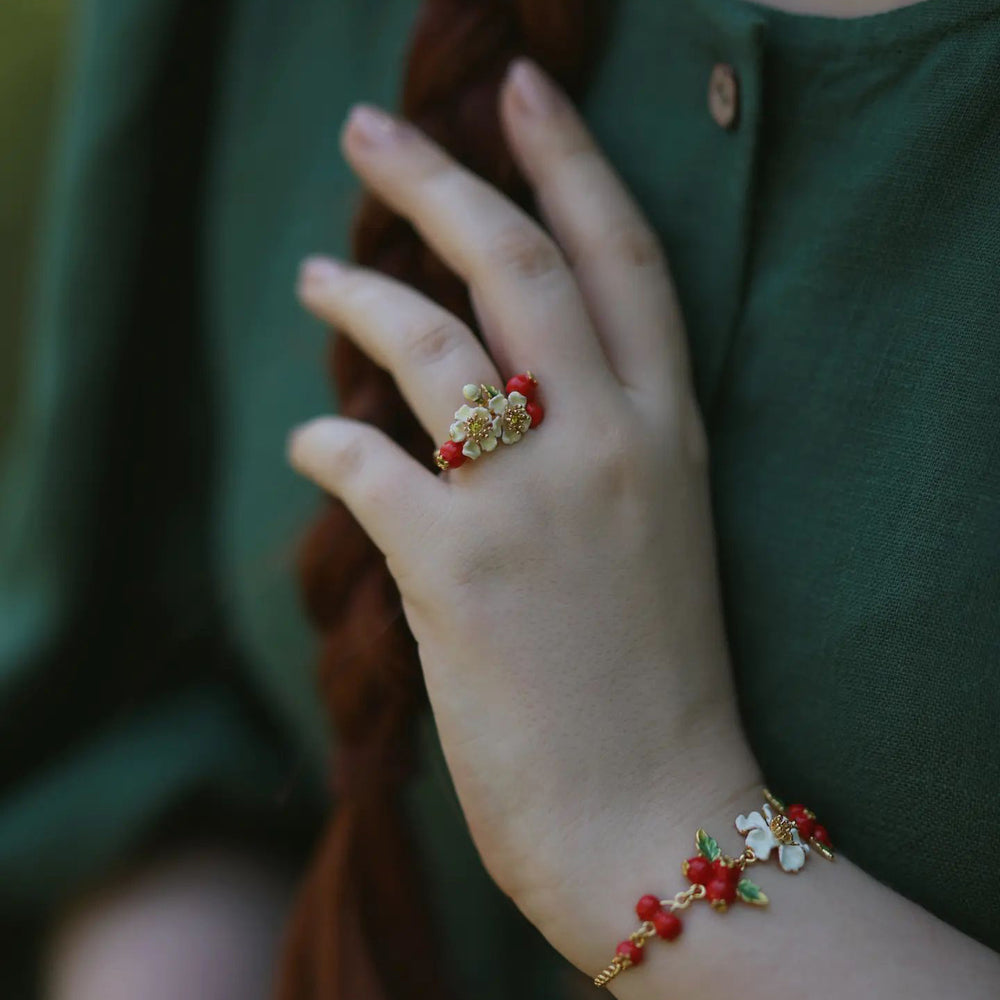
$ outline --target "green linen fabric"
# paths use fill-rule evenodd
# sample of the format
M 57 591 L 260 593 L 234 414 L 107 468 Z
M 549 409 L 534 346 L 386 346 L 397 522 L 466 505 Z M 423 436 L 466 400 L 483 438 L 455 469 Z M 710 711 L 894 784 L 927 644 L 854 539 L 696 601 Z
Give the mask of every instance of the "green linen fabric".
M 814 806 L 844 852 L 877 878 L 995 949 L 1000 949 L 1000 894 L 982 859 L 1000 851 L 1000 345 L 996 273 L 1000 270 L 1000 104 L 992 78 L 1000 52 L 1000 1 L 929 0 L 894 12 L 845 21 L 785 14 L 739 0 L 624 0 L 584 108 L 590 123 L 664 239 L 688 324 L 699 397 L 709 427 L 721 571 L 741 706 L 752 745 L 774 789 Z M 321 821 L 328 738 L 312 683 L 313 643 L 298 606 L 291 554 L 318 497 L 284 467 L 286 429 L 334 405 L 322 373 L 323 331 L 298 308 L 291 291 L 299 258 L 318 249 L 341 254 L 358 189 L 336 150 L 340 121 L 355 99 L 394 104 L 414 5 L 406 0 L 251 0 L 210 6 L 189 0 L 89 0 L 79 22 L 18 426 L 3 460 L 0 509 L 0 917 L 43 920 L 52 907 L 136 853 L 160 827 L 182 815 L 190 829 L 236 815 L 301 856 Z M 463 994 L 486 998 L 560 996 L 573 975 L 489 882 L 475 855 L 428 723 L 424 769 L 409 794 L 442 926 Z M 705 100 L 711 69 L 727 62 L 738 80 L 739 118 L 730 130 L 714 122 Z M 482 932 L 464 932 L 470 905 Z

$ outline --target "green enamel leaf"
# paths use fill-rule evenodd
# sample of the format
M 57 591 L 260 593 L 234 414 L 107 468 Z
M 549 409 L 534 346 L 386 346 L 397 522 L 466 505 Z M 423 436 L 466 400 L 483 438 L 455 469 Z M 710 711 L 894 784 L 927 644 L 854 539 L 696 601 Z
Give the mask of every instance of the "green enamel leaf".
M 700 855 L 711 861 L 717 860 L 721 855 L 721 850 L 716 840 L 712 837 L 703 829 L 698 829 L 696 836 L 696 846 Z
M 768 904 L 768 898 L 756 884 L 747 878 L 742 878 L 737 885 L 737 896 L 744 902 L 753 905 L 760 906 L 764 906 Z

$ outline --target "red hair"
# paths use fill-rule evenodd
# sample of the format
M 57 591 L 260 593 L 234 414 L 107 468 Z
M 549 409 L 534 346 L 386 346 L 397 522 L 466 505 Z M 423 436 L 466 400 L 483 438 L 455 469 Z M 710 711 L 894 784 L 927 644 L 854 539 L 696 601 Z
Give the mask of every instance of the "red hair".
M 416 859 L 399 800 L 401 787 L 414 767 L 414 721 L 426 698 L 416 648 L 401 612 L 398 592 L 382 557 L 343 506 L 333 501 L 305 537 L 301 551 L 301 580 L 308 613 L 321 635 L 320 688 L 340 745 L 333 776 L 337 806 L 301 889 L 288 931 L 277 994 L 280 1000 L 401 1000 L 454 997 L 444 959 L 435 949 Z M 467 166 L 524 205 L 530 197 L 502 137 L 497 109 L 499 88 L 509 62 L 520 54 L 532 57 L 572 93 L 579 90 L 595 57 L 603 0 L 425 0 L 409 50 L 401 112 Z M 419 239 L 410 225 L 369 196 L 362 202 L 353 225 L 353 255 L 358 262 L 413 285 L 476 328 L 467 291 Z M 338 390 L 341 413 L 376 424 L 428 465 L 433 446 L 404 404 L 391 379 L 345 338 L 336 338 L 331 351 L 332 376 Z

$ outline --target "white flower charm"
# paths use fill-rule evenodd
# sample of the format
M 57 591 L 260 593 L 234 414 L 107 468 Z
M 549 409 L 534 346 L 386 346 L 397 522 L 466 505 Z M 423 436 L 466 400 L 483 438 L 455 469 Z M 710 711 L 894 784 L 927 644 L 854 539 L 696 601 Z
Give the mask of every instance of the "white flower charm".
M 801 839 L 795 824 L 781 813 L 775 813 L 769 805 L 763 805 L 763 816 L 758 812 L 752 812 L 749 816 L 739 815 L 734 823 L 739 833 L 746 835 L 746 846 L 752 850 L 756 858 L 763 861 L 769 857 L 772 849 L 777 848 L 779 864 L 786 872 L 797 872 L 804 864 L 806 855 L 810 849 Z
M 512 444 L 520 440 L 524 433 L 531 426 L 531 417 L 526 410 L 527 398 L 520 392 L 512 391 L 506 398 L 499 396 L 490 401 L 490 406 L 500 419 L 500 436 L 504 444 Z
M 474 407 L 464 404 L 455 412 L 455 420 L 450 429 L 450 440 L 460 443 L 464 442 L 462 452 L 467 458 L 476 459 L 484 452 L 491 452 L 497 447 L 500 430 L 500 417 L 495 415 L 494 406 L 495 400 L 503 397 L 495 397 L 489 401 L 489 408 L 479 405 Z

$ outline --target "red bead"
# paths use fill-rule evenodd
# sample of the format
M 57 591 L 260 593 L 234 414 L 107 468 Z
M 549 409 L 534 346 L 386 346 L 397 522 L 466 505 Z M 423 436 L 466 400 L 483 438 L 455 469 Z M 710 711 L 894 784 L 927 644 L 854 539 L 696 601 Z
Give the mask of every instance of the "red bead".
M 636 905 L 636 912 L 639 918 L 644 921 L 652 920 L 654 915 L 661 910 L 659 899 L 653 895 L 645 895 L 641 897 Z
M 802 804 L 794 804 L 787 807 L 785 813 L 788 817 L 790 819 L 794 821 L 806 815 L 808 811 Z
M 537 389 L 537 382 L 533 381 L 527 374 L 518 374 L 511 377 L 506 384 L 506 392 L 508 395 L 512 392 L 518 392 L 525 396 L 529 401 L 534 400 Z
M 712 863 L 713 874 L 713 878 L 728 880 L 735 885 L 738 882 L 742 872 L 738 866 L 728 866 L 723 860 L 719 859 Z
M 817 823 L 812 834 L 813 838 L 828 847 L 832 846 L 828 833 L 825 827 Z
M 539 404 L 535 402 L 528 402 L 524 408 L 531 419 L 531 429 L 537 428 L 543 421 L 545 414 L 544 408 Z
M 799 834 L 803 840 L 808 840 L 814 833 L 816 825 L 815 818 L 807 816 L 799 816 L 795 821 Z
M 643 950 L 630 940 L 620 942 L 616 950 L 616 954 L 629 959 L 633 965 L 640 965 L 643 959 Z
M 671 912 L 661 910 L 652 916 L 651 920 L 654 925 L 657 935 L 666 940 L 674 940 L 679 936 L 682 930 L 682 922 L 676 915 Z
M 442 456 L 448 464 L 448 468 L 457 468 L 463 464 L 467 459 L 462 450 L 463 446 L 461 443 L 449 440 L 445 442 L 440 446 L 439 450 Z
M 715 878 L 706 885 L 706 896 L 709 901 L 714 904 L 720 904 L 717 908 L 724 909 L 726 904 L 733 902 L 736 896 L 736 888 L 734 883 L 730 880 L 726 878 Z
M 694 884 L 700 884 L 705 885 L 714 878 L 713 864 L 704 857 L 698 856 L 684 862 L 682 869 L 685 876 Z

